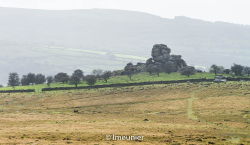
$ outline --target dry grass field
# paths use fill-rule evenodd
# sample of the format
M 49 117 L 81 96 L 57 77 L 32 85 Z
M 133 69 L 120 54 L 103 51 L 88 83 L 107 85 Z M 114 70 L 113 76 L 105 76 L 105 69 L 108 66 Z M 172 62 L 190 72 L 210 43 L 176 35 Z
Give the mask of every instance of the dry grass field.
M 222 145 L 246 145 L 250 144 L 250 83 L 244 82 L 228 82 L 226 83 L 214 83 L 182 84 L 160 85 L 117 88 L 52 92 L 38 93 L 8 94 L 0 94 L 0 144 L 12 145 L 17 144 L 44 145 L 78 144 L 103 145 L 103 144 L 124 145 L 129 144 L 148 145 L 152 144 L 157 145 L 162 144 L 179 145 L 183 144 L 192 145 L 215 144 Z M 120 135 L 137 135 L 144 136 L 143 141 L 114 141 L 106 139 L 106 136 L 111 134 Z

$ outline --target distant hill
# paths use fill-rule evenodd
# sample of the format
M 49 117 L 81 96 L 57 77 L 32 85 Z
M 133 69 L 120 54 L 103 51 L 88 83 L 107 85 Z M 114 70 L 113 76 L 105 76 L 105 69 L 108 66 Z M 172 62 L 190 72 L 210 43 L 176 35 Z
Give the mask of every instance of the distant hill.
M 9 8 L 0 8 L 0 83 L 5 83 L 9 72 L 14 71 L 21 73 L 34 72 L 41 72 L 45 74 L 52 74 L 62 71 L 69 73 L 79 67 L 87 73 L 96 68 L 107 69 L 117 69 L 122 68 L 129 61 L 136 62 L 143 61 L 150 56 L 151 51 L 153 44 L 160 43 L 166 44 L 172 49 L 174 54 L 181 54 L 186 61 L 191 65 L 202 66 L 208 66 L 214 63 L 228 67 L 233 63 L 240 63 L 244 65 L 250 65 L 250 26 L 233 24 L 221 22 L 210 22 L 184 17 L 176 17 L 173 19 L 167 19 L 145 13 L 131 11 L 113 10 L 98 9 L 84 10 L 62 10 L 58 11 Z

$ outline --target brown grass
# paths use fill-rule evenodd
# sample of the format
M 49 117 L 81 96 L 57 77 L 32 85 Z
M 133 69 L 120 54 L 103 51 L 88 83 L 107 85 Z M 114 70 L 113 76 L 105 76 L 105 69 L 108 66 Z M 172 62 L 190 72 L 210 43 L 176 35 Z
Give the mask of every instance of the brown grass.
M 235 83 L 227 83 L 215 84 L 211 83 L 158 85 L 134 87 L 70 91 L 39 93 L 17 94 L 0 94 L 0 144 L 61 144 L 119 144 L 123 145 L 130 144 L 190 144 L 250 144 L 250 129 L 249 125 L 250 121 L 250 84 L 245 82 Z M 106 135 L 110 134 L 123 135 L 140 135 L 144 136 L 144 141 L 112 141 L 106 140 Z M 187 114 L 191 112 L 197 119 Z

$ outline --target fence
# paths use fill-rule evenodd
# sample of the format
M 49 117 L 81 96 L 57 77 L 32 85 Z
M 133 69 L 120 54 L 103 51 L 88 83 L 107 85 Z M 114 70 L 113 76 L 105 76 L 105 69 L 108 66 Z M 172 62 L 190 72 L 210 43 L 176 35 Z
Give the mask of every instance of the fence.
M 130 83 L 113 84 L 103 85 L 86 86 L 78 87 L 64 87 L 48 88 L 43 88 L 42 91 L 52 91 L 63 90 L 67 90 L 84 89 L 93 89 L 102 88 L 115 87 L 119 87 L 136 86 L 146 85 L 161 84 L 166 84 L 181 83 L 192 82 L 190 83 L 207 82 L 211 82 L 215 80 L 213 79 L 189 79 L 187 80 L 181 80 L 165 81 L 160 81 L 146 82 Z
M 26 90 L 1 90 L 0 93 L 20 93 L 31 92 L 35 92 L 35 89 L 28 89 Z
M 163 81 L 157 81 L 147 82 L 129 83 L 114 84 L 100 85 L 89 86 L 75 87 L 64 87 L 46 88 L 42 88 L 42 92 L 45 91 L 52 91 L 65 90 L 69 90 L 86 89 L 95 89 L 102 88 L 117 87 L 121 87 L 136 86 L 147 85 L 162 84 L 166 84 L 181 83 L 185 83 L 189 82 L 191 83 L 208 82 L 212 82 L 215 80 L 213 79 L 188 79 L 186 80 L 181 80 Z M 0 91 L 0 93 L 20 93 L 31 92 L 35 92 L 35 90 L 33 89 L 29 89 L 27 90 L 4 90 Z M 227 78 L 228 81 L 250 81 L 250 78 Z

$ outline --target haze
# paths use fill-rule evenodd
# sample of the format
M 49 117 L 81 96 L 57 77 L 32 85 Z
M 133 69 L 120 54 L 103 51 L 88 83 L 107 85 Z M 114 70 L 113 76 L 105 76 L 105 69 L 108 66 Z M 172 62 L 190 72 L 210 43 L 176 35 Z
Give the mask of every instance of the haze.
M 205 20 L 214 21 L 221 21 L 242 24 L 250 24 L 250 19 L 248 15 L 250 13 L 250 9 L 248 7 L 250 4 L 249 0 L 187 0 L 189 1 L 181 0 L 21 0 L 0 0 L 0 7 L 16 7 L 21 8 L 44 9 L 51 9 L 55 10 L 70 9 L 90 9 L 94 8 L 117 9 L 139 11 L 153 14 L 158 15 L 162 17 L 168 18 L 172 18 L 175 16 L 186 16 Z

